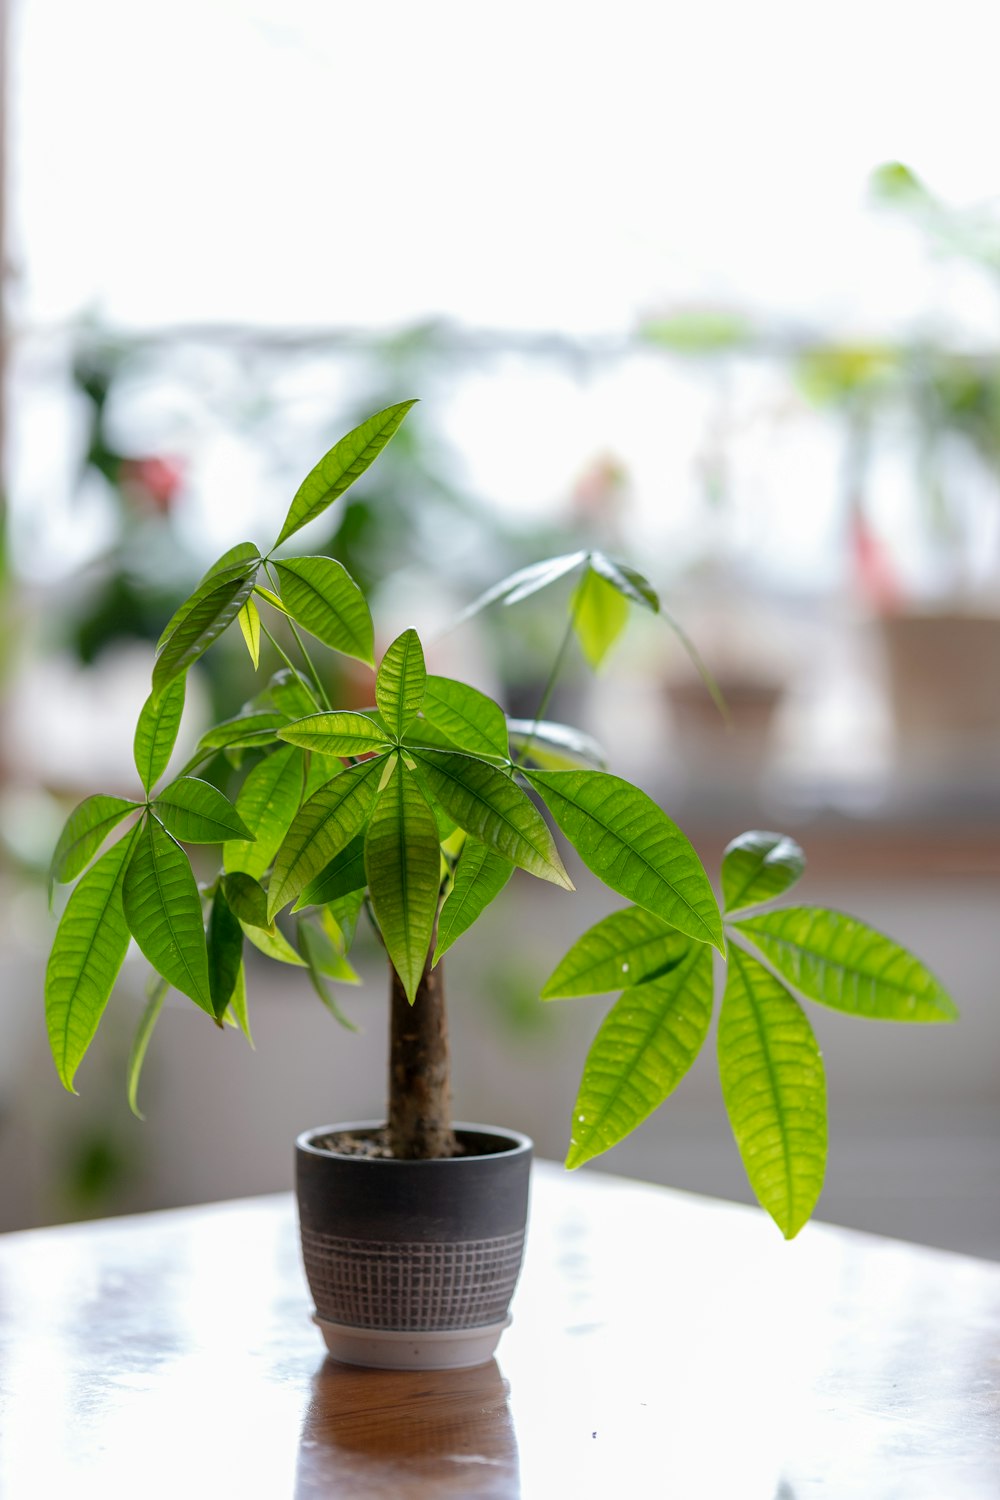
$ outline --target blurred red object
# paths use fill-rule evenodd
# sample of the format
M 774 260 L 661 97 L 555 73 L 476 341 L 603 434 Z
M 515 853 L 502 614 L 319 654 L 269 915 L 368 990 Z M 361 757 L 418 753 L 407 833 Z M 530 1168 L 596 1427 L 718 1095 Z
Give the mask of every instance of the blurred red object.
M 903 601 L 902 589 L 885 547 L 870 525 L 862 509 L 857 505 L 852 509 L 850 545 L 855 575 L 863 597 L 879 614 L 890 614 L 899 611 Z
M 181 459 L 156 456 L 123 459 L 120 468 L 120 482 L 130 498 L 161 514 L 168 514 L 183 487 L 185 479 L 185 465 Z

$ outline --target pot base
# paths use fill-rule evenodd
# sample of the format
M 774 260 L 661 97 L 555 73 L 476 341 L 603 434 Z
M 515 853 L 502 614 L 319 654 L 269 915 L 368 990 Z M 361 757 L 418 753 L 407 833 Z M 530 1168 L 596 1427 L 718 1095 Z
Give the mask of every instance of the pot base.
M 322 1333 L 329 1355 L 340 1363 L 371 1368 L 423 1370 L 467 1368 L 487 1363 L 492 1357 L 502 1334 L 511 1321 L 510 1315 L 500 1322 L 475 1328 L 437 1331 L 417 1331 L 366 1329 L 328 1322 L 314 1314 L 313 1319 Z

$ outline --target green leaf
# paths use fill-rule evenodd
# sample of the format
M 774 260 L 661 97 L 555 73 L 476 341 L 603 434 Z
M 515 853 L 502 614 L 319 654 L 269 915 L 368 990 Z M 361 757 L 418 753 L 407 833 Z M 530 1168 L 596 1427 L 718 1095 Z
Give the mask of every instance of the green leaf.
M 158 698 L 171 681 L 190 667 L 225 630 L 237 615 L 252 591 L 260 556 L 253 544 L 242 544 L 251 550 L 248 555 L 223 568 L 218 564 L 206 576 L 169 622 L 162 636 L 152 674 L 153 695 Z
M 213 785 L 197 778 L 182 776 L 164 788 L 152 804 L 157 815 L 175 839 L 188 843 L 221 843 L 234 838 L 249 839 L 253 836 L 228 798 Z
M 321 755 L 314 751 L 308 754 L 306 778 L 302 798 L 304 803 L 318 791 L 329 784 L 334 777 L 340 775 L 346 769 L 343 761 L 333 756 Z
M 220 557 L 203 575 L 202 583 L 237 572 L 242 568 L 250 568 L 261 561 L 259 550 L 253 542 L 243 542 L 235 545 Z M 162 645 L 170 630 L 169 622 L 158 642 L 158 647 Z
M 460 828 L 528 872 L 570 890 L 574 888 L 565 870 L 550 831 L 534 805 L 508 774 L 484 762 L 461 754 L 423 750 L 413 753 L 418 772 L 433 800 L 439 802 Z
M 279 732 L 279 739 L 328 756 L 361 756 L 380 749 L 387 750 L 390 745 L 379 725 L 362 713 L 347 711 L 314 713 L 285 726 Z
M 546 769 L 594 768 L 604 770 L 607 764 L 605 752 L 595 739 L 573 727 L 544 720 L 508 719 L 507 723 L 511 745 Z
M 793 840 L 783 835 L 752 830 L 729 842 L 724 853 L 722 864 L 722 884 L 726 914 L 772 900 L 796 883 L 805 869 L 805 856 L 800 846 Z
M 390 734 L 398 738 L 420 710 L 425 692 L 426 672 L 422 648 L 415 629 L 407 629 L 393 642 L 384 654 L 376 679 L 376 704 Z
M 365 842 L 365 862 L 370 899 L 390 959 L 402 983 L 409 1002 L 413 1004 L 430 948 L 439 897 L 441 861 L 438 834 L 434 815 L 414 777 L 399 762 L 387 784 L 380 791 L 369 822 Z
M 317 711 L 319 706 L 312 689 L 306 681 L 288 668 L 282 668 L 273 674 L 268 685 L 267 696 L 276 711 L 290 719 L 297 719 L 308 715 Z
M 269 927 L 263 928 L 247 923 L 240 922 L 244 935 L 252 945 L 267 957 L 273 960 L 295 966 L 304 967 L 306 962 L 292 946 L 278 927 L 273 924 Z
M 222 885 L 216 888 L 209 919 L 207 943 L 210 989 L 215 1017 L 221 1022 L 233 996 L 242 964 L 243 932 L 239 922 L 228 902 Z
M 574 1111 L 567 1167 L 576 1168 L 621 1141 L 669 1096 L 694 1062 L 704 1042 L 711 1021 L 713 990 L 712 954 L 706 946 L 683 939 L 687 951 L 681 962 L 663 978 L 626 990 L 605 1019 L 588 1054 Z
M 281 585 L 283 603 L 297 622 L 329 647 L 370 666 L 374 666 L 374 631 L 370 612 L 365 596 L 342 564 L 328 557 L 302 557 L 278 560 L 273 563 Z
M 587 560 L 588 554 L 582 550 L 573 553 L 547 559 L 517 570 L 486 590 L 461 612 L 455 624 L 463 622 L 494 602 L 503 599 L 506 604 L 516 603 L 543 589 L 575 569 Z
M 236 982 L 230 1002 L 230 1013 L 252 1049 L 254 1045 L 250 1025 L 248 1010 L 245 971 L 245 966 L 241 963 L 238 973 Z
M 453 745 L 474 755 L 498 756 L 505 760 L 509 758 L 507 727 L 504 711 L 488 696 L 465 684 L 445 677 L 428 676 L 422 707 L 423 717 L 443 732 Z
M 74 888 L 59 924 L 48 961 L 45 982 L 45 1011 L 49 1041 L 58 1076 L 67 1090 L 75 1093 L 73 1077 L 94 1036 L 128 948 L 129 934 L 122 907 L 123 872 L 135 845 L 135 830 L 106 851 Z
M 542 999 L 566 998 L 611 992 L 658 979 L 678 966 L 689 953 L 690 939 L 641 907 L 631 907 L 610 914 L 582 935 L 563 958 L 541 992 Z
M 126 921 L 140 949 L 161 976 L 213 1016 L 206 945 L 199 892 L 187 855 L 153 817 L 146 820 L 125 874 L 122 898 Z
M 455 869 L 452 887 L 441 910 L 434 961 L 435 965 L 456 940 L 473 925 L 486 907 L 503 890 L 513 873 L 514 864 L 477 839 L 468 837 Z
M 592 668 L 597 669 L 627 623 L 629 612 L 629 603 L 622 593 L 588 566 L 574 591 L 571 602 L 571 612 L 574 629 L 586 659 Z
M 433 749 L 458 750 L 459 748 L 440 728 L 423 717 L 420 717 L 409 726 L 401 742 L 409 749 L 429 748 Z
M 296 493 L 276 542 L 276 547 L 321 513 L 353 484 L 372 462 L 394 434 L 416 401 L 408 400 L 378 412 L 347 434 L 327 453 L 307 476 Z
M 528 772 L 526 777 L 538 790 L 559 826 L 587 865 L 605 884 L 698 941 L 708 942 L 725 954 L 722 924 L 712 889 L 700 861 L 686 836 L 645 793 L 623 780 L 603 772 L 582 770 L 559 772 Z
M 157 699 L 152 695 L 146 700 L 137 723 L 134 739 L 134 760 L 142 784 L 147 795 L 166 768 L 175 744 L 182 716 L 185 697 L 185 679 L 182 675 L 174 680 Z
M 324 1005 L 342 1026 L 349 1030 L 357 1032 L 358 1028 L 343 1012 L 326 984 L 321 960 L 323 935 L 304 921 L 299 926 L 299 939 L 305 958 L 310 980 L 316 993 Z
M 207 758 L 207 753 L 235 747 L 260 748 L 277 742 L 277 732 L 287 721 L 287 716 L 282 712 L 264 711 L 249 713 L 243 713 L 231 719 L 223 721 L 203 734 L 188 765 L 194 765 Z
M 314 965 L 320 974 L 337 982 L 356 986 L 361 983 L 360 976 L 347 959 L 343 950 L 345 945 L 336 922 L 323 911 L 319 925 L 300 917 L 297 926 L 299 945 L 309 967 Z M 329 931 L 324 929 L 324 921 Z
M 53 853 L 49 874 L 50 887 L 53 881 L 67 883 L 73 880 L 86 866 L 109 834 L 130 813 L 137 811 L 140 805 L 127 799 L 100 794 L 96 794 L 85 799 L 73 810 L 63 828 Z
M 589 567 L 598 574 L 628 601 L 656 613 L 660 610 L 659 595 L 645 577 L 631 566 L 612 560 L 600 551 L 592 551 L 589 555 Z
M 295 900 L 304 888 L 363 828 L 371 811 L 385 761 L 379 759 L 365 761 L 344 771 L 316 793 L 300 809 L 276 855 L 270 884 L 268 913 L 271 918 L 285 905 Z
M 326 904 L 325 914 L 336 926 L 340 932 L 345 954 L 349 952 L 355 938 L 358 917 L 365 898 L 365 890 L 359 888 Z
M 289 745 L 272 752 L 249 772 L 236 798 L 236 809 L 245 826 L 254 836 L 253 840 L 226 840 L 223 851 L 224 866 L 228 872 L 243 871 L 259 880 L 270 866 L 298 810 L 303 793 L 304 764 L 302 751 Z
M 159 979 L 152 989 L 131 1047 L 127 1065 L 127 1096 L 130 1110 L 140 1121 L 145 1118 L 138 1106 L 138 1087 L 142 1068 L 155 1025 L 164 1002 L 169 986 L 165 980 Z
M 735 922 L 733 928 L 751 939 L 773 967 L 803 995 L 838 1010 L 882 1020 L 940 1022 L 957 1019 L 958 1009 L 935 976 L 913 955 L 876 930 L 848 915 L 817 907 L 788 907 Z
M 306 886 L 297 900 L 294 911 L 310 905 L 322 906 L 365 887 L 367 881 L 364 859 L 364 834 L 359 834 Z
M 259 613 L 251 595 L 240 608 L 237 619 L 253 665 L 256 671 L 259 666 L 261 626 Z
M 787 1238 L 793 1238 L 809 1218 L 823 1186 L 827 1143 L 826 1086 L 820 1050 L 805 1014 L 783 985 L 756 961 L 733 947 L 719 1024 L 718 1053 L 720 1080 L 728 1116 L 753 1191 Z
M 284 604 L 278 595 L 258 582 L 255 586 L 253 591 L 258 597 L 262 598 L 269 604 L 287 618 L 291 618 L 291 612 Z
M 222 884 L 227 902 L 235 916 L 240 922 L 260 928 L 268 928 L 272 925 L 267 917 L 267 895 L 263 888 L 255 878 L 243 871 L 236 871 L 223 877 Z

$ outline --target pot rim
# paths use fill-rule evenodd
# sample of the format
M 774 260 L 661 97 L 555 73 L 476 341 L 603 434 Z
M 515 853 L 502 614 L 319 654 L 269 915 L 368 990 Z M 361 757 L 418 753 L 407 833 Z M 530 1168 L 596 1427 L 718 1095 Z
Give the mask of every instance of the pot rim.
M 510 1143 L 505 1149 L 476 1155 L 404 1160 L 388 1157 L 372 1157 L 333 1151 L 315 1144 L 316 1137 L 345 1132 L 385 1129 L 385 1120 L 338 1121 L 332 1124 L 312 1127 L 298 1135 L 295 1144 L 297 1150 L 318 1158 L 357 1163 L 369 1168 L 454 1169 L 494 1160 L 510 1160 L 533 1152 L 533 1142 L 527 1135 L 504 1127 L 461 1121 L 453 1121 L 453 1130 L 469 1135 L 484 1135 L 498 1137 Z

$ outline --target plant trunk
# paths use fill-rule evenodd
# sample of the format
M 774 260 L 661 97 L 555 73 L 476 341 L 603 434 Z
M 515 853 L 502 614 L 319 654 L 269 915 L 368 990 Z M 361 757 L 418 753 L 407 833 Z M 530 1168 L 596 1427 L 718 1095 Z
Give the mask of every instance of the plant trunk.
M 443 965 L 431 968 L 432 943 L 413 1005 L 409 1004 L 402 983 L 390 963 L 390 998 L 391 1002 L 388 1143 L 394 1157 L 411 1160 L 454 1156 L 459 1152 L 451 1121 L 450 1064 L 445 1003 Z

